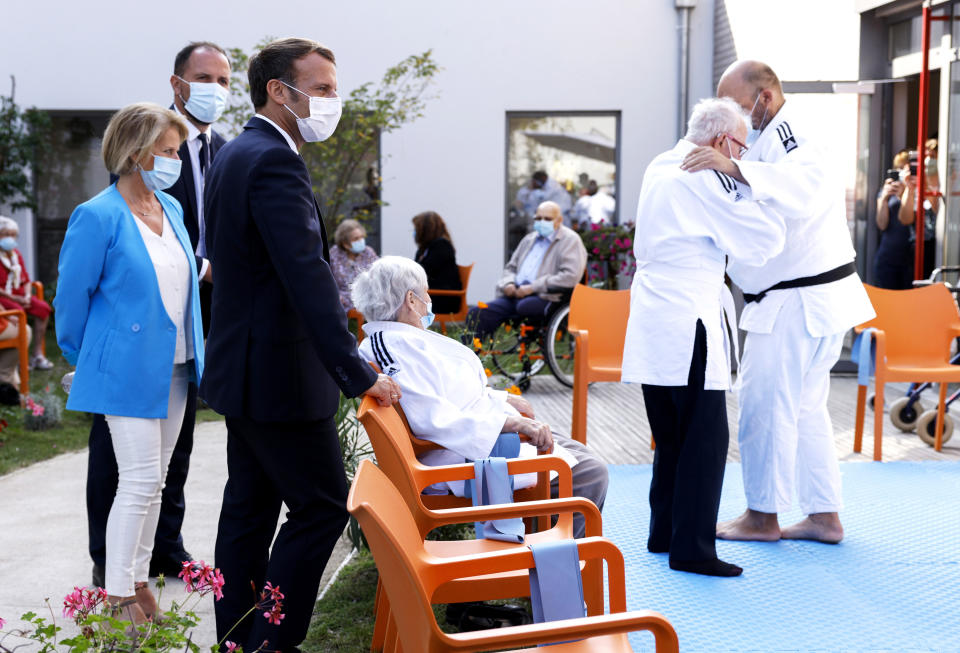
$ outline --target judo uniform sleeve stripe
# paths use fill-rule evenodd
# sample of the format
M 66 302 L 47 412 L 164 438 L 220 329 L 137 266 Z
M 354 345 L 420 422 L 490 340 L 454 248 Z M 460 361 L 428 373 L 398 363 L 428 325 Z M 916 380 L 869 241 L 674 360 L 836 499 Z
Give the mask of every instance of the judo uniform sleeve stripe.
M 378 337 L 382 332 L 378 332 L 373 334 L 370 338 L 371 342 L 372 350 L 377 363 L 380 366 L 381 370 L 386 367 L 386 363 L 381 354 L 378 345 Z
M 715 174 L 724 188 L 727 193 L 731 192 L 730 180 L 722 173 L 714 169 Z
M 393 364 L 395 361 L 389 353 L 385 345 L 383 338 L 383 331 L 378 332 L 379 338 L 379 342 L 380 348 L 384 357 L 389 364 Z
M 785 149 L 787 154 L 798 147 L 797 142 L 788 123 L 784 120 L 777 128 L 777 132 Z

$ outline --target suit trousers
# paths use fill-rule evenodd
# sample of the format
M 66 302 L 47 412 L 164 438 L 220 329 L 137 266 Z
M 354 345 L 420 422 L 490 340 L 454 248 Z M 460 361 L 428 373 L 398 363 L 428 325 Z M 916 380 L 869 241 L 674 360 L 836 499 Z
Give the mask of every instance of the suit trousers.
M 228 474 L 217 533 L 215 559 L 225 578 L 224 597 L 215 604 L 217 635 L 221 640 L 260 598 L 260 592 L 268 580 L 284 593 L 283 611 L 286 616 L 279 626 L 269 624 L 259 609 L 239 623 L 228 638 L 252 652 L 268 641 L 263 649 L 288 651 L 298 646 L 305 638 L 319 590 L 320 579 L 330 555 L 347 522 L 347 487 L 334 418 L 301 422 L 258 422 L 248 418 L 226 417 Z M 286 506 L 286 519 L 276 531 L 282 504 Z
M 467 323 L 471 328 L 475 329 L 476 336 L 483 339 L 492 335 L 502 323 L 514 318 L 545 317 L 549 312 L 554 303 L 543 299 L 536 295 L 530 295 L 521 299 L 505 297 L 499 297 L 487 303 L 487 308 L 472 308 L 468 314 Z
M 117 491 L 118 477 L 117 462 L 109 428 L 103 415 L 94 415 L 94 420 L 90 431 L 88 453 L 88 474 L 86 488 L 89 551 L 92 561 L 100 567 L 105 567 L 107 519 Z M 188 475 L 196 413 L 197 385 L 190 383 L 187 390 L 185 410 L 179 435 L 168 465 L 166 479 L 161 498 L 160 515 L 153 546 L 154 558 L 159 559 L 182 551 L 184 547 L 181 532 L 185 511 L 184 487 Z
M 651 514 L 648 549 L 653 552 L 669 552 L 671 559 L 682 562 L 716 560 L 715 532 L 729 439 L 724 390 L 704 390 L 706 359 L 706 330 L 698 319 L 691 365 L 686 386 L 663 386 L 643 384 L 642 389 L 651 432 L 656 442 L 652 479 L 649 496 Z

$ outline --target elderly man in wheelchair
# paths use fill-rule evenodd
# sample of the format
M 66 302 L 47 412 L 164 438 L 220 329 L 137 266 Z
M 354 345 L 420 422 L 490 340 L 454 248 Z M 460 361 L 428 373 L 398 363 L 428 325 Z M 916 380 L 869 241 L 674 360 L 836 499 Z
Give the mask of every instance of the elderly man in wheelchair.
M 572 290 L 583 276 L 588 255 L 579 234 L 564 225 L 561 208 L 551 200 L 538 205 L 533 224 L 533 231 L 522 239 L 509 260 L 497 285 L 499 297 L 470 310 L 466 324 L 483 343 L 489 343 L 501 325 L 508 322 L 517 328 L 493 347 L 494 361 L 500 372 L 513 379 L 522 389 L 529 385 L 529 378 L 543 366 L 545 358 L 556 378 L 572 387 L 572 340 L 566 336 L 566 315 Z
M 367 336 L 359 346 L 360 354 L 377 365 L 400 385 L 402 392 L 400 403 L 413 433 L 444 448 L 425 453 L 420 461 L 428 465 L 457 464 L 490 456 L 502 433 L 518 433 L 530 440 L 520 446 L 519 458 L 536 456 L 538 449 L 553 451 L 572 467 L 573 495 L 589 499 L 602 509 L 608 482 L 606 466 L 585 445 L 552 431 L 548 425 L 535 417 L 533 407 L 524 399 L 490 387 L 483 366 L 474 351 L 455 340 L 428 329 L 432 320 L 426 275 L 418 264 L 404 257 L 385 256 L 356 278 L 352 291 L 352 301 L 368 320 L 363 328 Z M 453 481 L 431 490 L 464 496 L 464 481 Z M 536 474 L 515 476 L 515 490 L 536 484 Z M 584 517 L 578 513 L 574 518 L 574 533 L 578 538 L 584 535 Z M 556 477 L 551 484 L 552 496 L 557 496 L 559 487 Z

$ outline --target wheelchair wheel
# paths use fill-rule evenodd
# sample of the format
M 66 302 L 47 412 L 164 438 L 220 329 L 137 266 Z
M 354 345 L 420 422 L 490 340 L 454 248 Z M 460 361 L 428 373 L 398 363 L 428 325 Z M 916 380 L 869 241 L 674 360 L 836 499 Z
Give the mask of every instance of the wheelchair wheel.
M 546 328 L 543 347 L 547 363 L 552 373 L 560 382 L 568 387 L 573 387 L 575 342 L 574 338 L 567 330 L 569 311 L 569 304 L 555 311 Z
M 935 435 L 937 411 L 935 408 L 922 413 L 917 421 L 916 427 L 918 436 L 929 446 L 935 446 Z M 942 443 L 946 443 L 951 438 L 954 425 L 951 416 L 945 413 L 943 430 Z
M 539 347 L 534 339 L 532 343 L 529 336 L 522 340 L 519 328 L 513 328 L 508 332 L 501 328 L 497 333 L 492 347 L 491 360 L 496 372 L 509 379 L 522 390 L 529 387 L 529 377 L 535 375 L 542 369 L 544 362 L 542 357 L 531 358 L 531 354 L 535 355 L 539 353 Z
M 904 432 L 911 432 L 915 430 L 919 416 L 925 411 L 925 406 L 918 400 L 908 407 L 909 397 L 903 397 L 892 403 L 889 413 L 891 421 L 897 428 Z

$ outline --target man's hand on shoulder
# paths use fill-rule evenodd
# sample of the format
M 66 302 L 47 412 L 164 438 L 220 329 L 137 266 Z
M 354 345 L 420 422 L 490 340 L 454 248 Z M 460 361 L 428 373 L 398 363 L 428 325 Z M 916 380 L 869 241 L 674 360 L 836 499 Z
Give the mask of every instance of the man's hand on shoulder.
M 685 157 L 680 167 L 687 172 L 696 172 L 711 169 L 721 172 L 742 181 L 742 177 L 736 163 L 713 148 L 705 146 L 699 146 L 689 152 Z
M 386 407 L 398 402 L 402 395 L 402 392 L 398 384 L 391 378 L 384 374 L 379 374 L 375 383 L 367 390 L 363 394 L 368 395 L 376 399 L 380 406 Z

